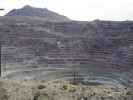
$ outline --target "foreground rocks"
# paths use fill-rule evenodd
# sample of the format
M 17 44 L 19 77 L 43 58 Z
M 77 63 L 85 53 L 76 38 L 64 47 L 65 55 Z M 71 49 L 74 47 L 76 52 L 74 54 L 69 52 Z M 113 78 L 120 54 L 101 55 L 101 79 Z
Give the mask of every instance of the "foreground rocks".
M 68 82 L 69 81 L 59 80 L 51 81 L 47 82 L 43 81 L 28 81 L 10 80 L 0 80 L 0 100 L 133 100 L 133 90 L 128 88 L 117 88 L 112 86 L 106 85 L 91 86 L 77 85 L 73 85 Z

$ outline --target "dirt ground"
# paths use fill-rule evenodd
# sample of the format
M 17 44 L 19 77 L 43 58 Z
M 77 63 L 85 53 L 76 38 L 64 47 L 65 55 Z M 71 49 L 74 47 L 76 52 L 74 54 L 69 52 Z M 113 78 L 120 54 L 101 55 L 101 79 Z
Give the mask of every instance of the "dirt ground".
M 84 85 L 73 85 L 69 82 L 65 80 L 57 80 L 45 82 L 46 81 L 38 81 L 34 80 L 30 81 L 24 80 L 23 81 L 17 80 L 13 80 L 1 79 L 0 82 L 0 100 L 133 100 L 133 89 L 129 88 L 118 88 L 113 86 L 105 85 L 90 86 Z

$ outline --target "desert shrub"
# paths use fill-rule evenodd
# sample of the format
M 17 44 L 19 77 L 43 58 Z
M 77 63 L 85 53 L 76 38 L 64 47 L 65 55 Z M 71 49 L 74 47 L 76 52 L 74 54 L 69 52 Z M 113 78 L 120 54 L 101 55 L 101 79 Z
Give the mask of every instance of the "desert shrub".
M 43 89 L 47 87 L 44 85 L 40 85 L 39 84 L 38 89 Z
M 69 90 L 69 92 L 76 92 L 76 89 L 71 87 Z
M 33 100 L 38 100 L 38 98 L 40 95 L 40 93 L 38 92 L 34 95 Z
M 126 95 L 133 95 L 133 91 L 130 91 L 130 90 L 126 92 Z
M 67 90 L 68 89 L 68 85 L 63 85 L 62 88 L 63 90 Z
M 85 91 L 86 89 L 86 87 L 82 87 L 82 91 Z
M 105 100 L 105 97 L 101 96 L 101 100 Z
M 78 100 L 88 100 L 88 97 L 83 96 L 83 97 L 78 98 Z
M 52 97 L 51 97 L 46 93 L 42 93 L 34 98 L 37 98 L 33 100 L 53 100 Z

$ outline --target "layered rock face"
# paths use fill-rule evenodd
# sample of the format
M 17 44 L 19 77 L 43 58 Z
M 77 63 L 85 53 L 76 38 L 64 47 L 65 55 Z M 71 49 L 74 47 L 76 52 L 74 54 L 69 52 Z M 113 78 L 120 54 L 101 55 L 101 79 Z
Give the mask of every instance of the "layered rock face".
M 16 60 L 22 62 L 34 59 L 37 63 L 47 63 L 51 64 L 56 63 L 71 63 L 88 64 L 92 62 L 113 67 L 120 69 L 128 70 L 132 69 L 133 51 L 133 34 L 132 36 L 133 28 L 133 22 L 127 22 L 129 21 L 121 22 L 100 21 L 86 22 L 80 22 L 76 21 L 68 22 L 45 22 L 39 20 L 29 19 L 25 18 L 17 21 L 11 17 L 4 17 L 0 19 L 1 20 L 0 31 L 2 38 L 3 52 L 7 53 L 7 60 L 10 62 L 14 62 Z M 13 22 L 11 23 L 6 23 L 8 22 Z M 28 20 L 29 22 L 26 21 Z

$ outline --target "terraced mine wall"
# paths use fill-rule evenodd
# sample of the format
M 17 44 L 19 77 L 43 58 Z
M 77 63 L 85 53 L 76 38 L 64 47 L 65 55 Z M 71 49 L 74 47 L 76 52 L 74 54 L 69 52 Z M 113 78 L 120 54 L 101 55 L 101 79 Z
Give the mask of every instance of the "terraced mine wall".
M 72 65 L 70 64 L 85 65 L 90 65 L 94 64 L 97 68 L 104 69 L 109 69 L 115 72 L 123 73 L 132 79 L 133 65 L 133 21 L 122 21 L 124 22 L 116 21 L 101 21 L 97 20 L 90 22 L 73 21 L 67 22 L 50 22 L 44 21 L 40 19 L 35 19 L 28 17 L 0 17 L 0 32 L 2 44 L 2 64 L 7 66 L 9 64 L 18 64 L 17 66 L 21 65 L 26 66 L 32 66 L 36 65 L 45 64 L 52 65 L 57 64 Z
M 45 22 L 38 20 L 38 21 L 30 19 L 30 20 L 26 18 L 20 20 L 19 18 L 17 19 L 5 17 L 6 18 L 1 18 L 0 27 L 0 34 L 2 35 L 3 55 L 4 56 L 5 55 L 7 59 L 7 62 L 22 62 L 30 60 L 34 59 L 37 63 L 38 61 L 36 60 L 43 60 L 42 63 L 50 63 L 48 64 L 57 63 L 70 63 L 68 62 L 75 63 L 89 63 L 93 61 L 93 62 L 101 64 L 105 64 L 117 67 L 119 67 L 127 69 L 132 69 L 133 52 L 133 34 L 132 36 L 133 28 L 133 23 L 129 21 L 119 22 L 104 21 L 82 22 L 75 21 L 69 22 Z

